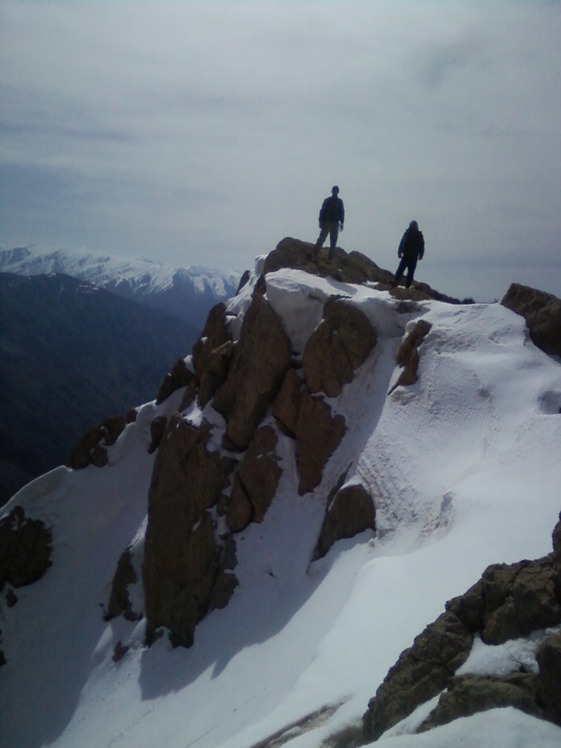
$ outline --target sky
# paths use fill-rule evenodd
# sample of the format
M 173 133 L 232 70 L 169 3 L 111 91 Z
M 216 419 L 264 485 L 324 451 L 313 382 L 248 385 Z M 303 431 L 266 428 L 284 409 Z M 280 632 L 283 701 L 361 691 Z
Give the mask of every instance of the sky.
M 561 2 L 497 0 L 298 0 L 174 2 L 0 0 L 0 247 L 32 245 L 45 250 L 77 248 L 143 257 L 175 266 L 197 265 L 242 271 L 287 235 L 315 242 L 320 204 L 337 183 L 347 213 L 339 246 L 364 253 L 385 269 L 395 270 L 399 240 L 410 220 L 416 219 L 425 236 L 426 255 L 415 276 L 446 293 L 483 301 L 502 298 L 513 281 L 561 295 Z

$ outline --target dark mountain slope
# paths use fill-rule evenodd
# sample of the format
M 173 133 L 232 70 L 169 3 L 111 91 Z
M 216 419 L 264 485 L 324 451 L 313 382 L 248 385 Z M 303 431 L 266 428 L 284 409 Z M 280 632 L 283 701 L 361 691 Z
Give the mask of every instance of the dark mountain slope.
M 85 431 L 111 414 L 124 412 L 137 404 L 154 398 L 161 381 L 176 359 L 186 354 L 199 332 L 178 319 L 64 275 L 43 275 L 30 277 L 1 273 L 0 278 L 0 390 L 1 409 L 0 432 L 0 502 L 4 502 L 22 485 L 34 477 L 66 461 L 75 443 Z

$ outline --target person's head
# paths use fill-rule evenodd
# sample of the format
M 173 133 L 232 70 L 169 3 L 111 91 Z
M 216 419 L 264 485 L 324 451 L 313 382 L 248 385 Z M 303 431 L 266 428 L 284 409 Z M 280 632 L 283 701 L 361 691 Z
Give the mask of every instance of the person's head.
M 409 227 L 412 230 L 416 231 L 418 230 L 418 226 L 417 221 L 414 220 L 410 222 Z
M 339 192 L 339 187 L 336 185 L 332 187 L 332 194 L 336 196 Z

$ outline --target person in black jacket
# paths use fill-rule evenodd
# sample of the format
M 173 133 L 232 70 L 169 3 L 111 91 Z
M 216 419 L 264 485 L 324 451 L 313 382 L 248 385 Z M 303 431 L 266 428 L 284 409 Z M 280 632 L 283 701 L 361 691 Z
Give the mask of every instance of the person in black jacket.
M 416 221 L 411 221 L 401 240 L 398 250 L 398 256 L 401 260 L 395 274 L 393 286 L 397 286 L 407 267 L 407 275 L 405 284 L 408 289 L 411 285 L 416 267 L 417 261 L 422 259 L 424 254 L 424 238 L 422 233 L 419 229 Z
M 335 185 L 332 189 L 332 194 L 323 201 L 319 215 L 320 234 L 314 247 L 314 256 L 317 256 L 318 251 L 323 245 L 328 234 L 330 235 L 330 244 L 329 259 L 332 259 L 333 250 L 337 243 L 339 228 L 343 232 L 345 212 L 342 199 L 338 197 L 339 191 L 339 187 Z

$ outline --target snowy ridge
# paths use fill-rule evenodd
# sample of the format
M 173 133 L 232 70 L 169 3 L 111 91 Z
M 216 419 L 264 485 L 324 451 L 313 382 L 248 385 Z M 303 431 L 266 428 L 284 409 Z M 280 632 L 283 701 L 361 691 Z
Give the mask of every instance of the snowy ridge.
M 152 418 L 173 413 L 182 397 L 180 390 L 162 404 L 146 403 L 109 452 L 110 466 L 74 472 L 61 467 L 24 488 L 7 506 L 22 505 L 27 514 L 53 526 L 54 564 L 37 584 L 17 590 L 18 604 L 2 613 L 2 646 L 8 663 L 0 669 L 0 720 L 7 745 L 34 748 L 46 744 L 61 748 L 79 745 L 187 748 L 249 748 L 284 744 L 293 748 L 317 748 L 333 734 L 357 724 L 390 666 L 420 631 L 443 611 L 446 600 L 467 590 L 489 564 L 542 556 L 551 551 L 551 534 L 560 510 L 561 366 L 530 343 L 523 319 L 497 304 L 457 306 L 426 300 L 404 315 L 388 292 L 313 276 L 297 270 L 281 270 L 267 276 L 267 298 L 281 318 L 297 354 L 321 318 L 322 303 L 333 294 L 347 297 L 371 319 L 380 341 L 339 398 L 329 401 L 346 419 L 349 431 L 325 468 L 322 482 L 310 495 L 298 496 L 298 467 L 289 437 L 279 437 L 283 475 L 275 498 L 261 524 L 252 524 L 236 537 L 239 587 L 226 609 L 214 611 L 198 626 L 193 648 L 172 650 L 165 636 L 148 649 L 144 644 L 144 621 L 102 620 L 118 556 L 129 543 L 141 555 L 153 455 L 147 453 Z M 420 715 L 413 715 L 380 739 L 380 745 L 402 748 L 463 745 L 469 748 L 538 745 L 552 748 L 561 742 L 561 729 L 508 708 L 475 715 L 422 735 L 412 734 Z M 369 489 L 376 507 L 377 531 L 339 542 L 324 559 L 310 563 L 332 482 L 348 467 L 347 482 L 359 481 Z M 408 327 L 421 317 L 433 325 L 420 350 L 419 382 L 387 394 L 396 379 L 395 353 Z M 236 336 L 258 275 L 258 271 L 228 306 Z M 478 669 L 498 658 L 473 647 Z M 219 430 L 223 419 L 208 404 L 204 416 Z M 120 663 L 111 658 L 118 641 L 129 648 Z M 203 416 L 195 403 L 187 415 L 196 423 Z
M 145 294 L 150 294 L 164 291 L 173 285 L 174 276 L 178 274 L 192 285 L 193 292 L 202 293 L 208 290 L 218 297 L 224 297 L 230 294 L 236 286 L 239 279 L 239 273 L 232 271 L 222 272 L 195 266 L 183 268 L 174 268 L 149 260 L 113 255 L 105 255 L 82 250 L 65 251 L 61 250 L 45 253 L 36 252 L 27 248 L 18 248 L 0 252 L 0 271 L 28 275 L 62 273 L 76 277 L 98 286 L 116 288 L 121 284 L 128 284 L 132 290 Z

